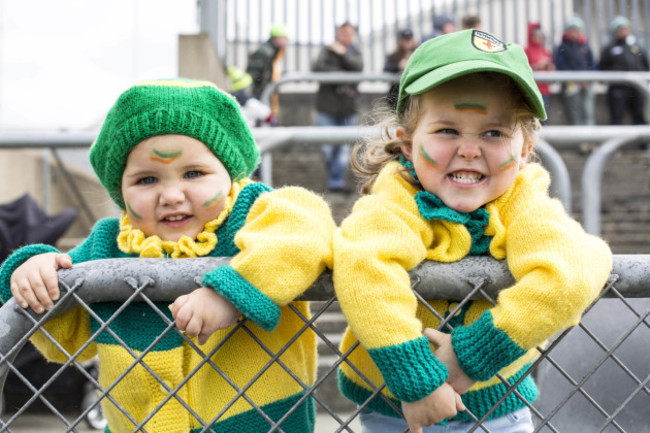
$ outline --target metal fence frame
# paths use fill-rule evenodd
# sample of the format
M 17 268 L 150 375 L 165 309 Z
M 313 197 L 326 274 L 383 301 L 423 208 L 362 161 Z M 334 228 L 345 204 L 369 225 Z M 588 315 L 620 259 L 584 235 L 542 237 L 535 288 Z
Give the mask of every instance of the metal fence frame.
M 109 259 L 83 263 L 58 271 L 62 296 L 51 311 L 41 315 L 22 309 L 12 299 L 0 308 L 0 393 L 9 370 L 15 370 L 11 363 L 22 346 L 42 323 L 74 306 L 106 301 L 143 300 L 151 305 L 155 301 L 170 301 L 197 288 L 197 278 L 210 270 L 228 263 L 230 258 L 200 258 L 183 260 L 147 259 Z M 650 377 L 639 378 L 621 363 L 613 351 L 636 327 L 644 324 L 650 329 L 649 310 L 644 313 L 634 311 L 639 320 L 612 348 L 602 344 L 603 357 L 592 360 L 594 364 L 581 380 L 574 380 L 561 364 L 554 361 L 552 355 L 558 344 L 573 328 L 566 329 L 546 347 L 538 349 L 542 355 L 526 374 L 532 374 L 540 363 L 548 362 L 561 371 L 572 385 L 572 390 L 563 401 L 551 403 L 552 410 L 545 414 L 534 403 L 530 408 L 536 421 L 537 431 L 546 428 L 554 432 L 567 431 L 553 425 L 552 419 L 566 401 L 576 394 L 585 395 L 589 401 L 606 419 L 599 432 L 611 426 L 622 432 L 627 431 L 616 419 L 631 399 L 643 392 L 650 397 L 648 386 Z M 458 262 L 446 264 L 426 261 L 411 272 L 415 293 L 420 301 L 431 299 L 463 299 L 457 309 L 468 299 L 486 299 L 494 302 L 500 289 L 510 286 L 514 281 L 504 262 L 487 257 L 469 257 Z M 602 298 L 619 298 L 624 302 L 641 297 L 650 298 L 648 279 L 650 272 L 650 255 L 619 255 L 614 257 L 614 266 L 610 280 L 603 290 Z M 637 385 L 626 401 L 616 403 L 616 409 L 610 412 L 602 407 L 603 393 L 590 393 L 583 388 L 584 382 L 610 358 L 619 363 Z M 300 299 L 331 302 L 335 299 L 330 272 L 325 272 Z M 319 378 L 313 387 L 306 386 L 307 395 L 311 395 L 340 425 L 337 431 L 353 431 L 348 424 L 361 412 L 360 407 L 344 420 L 313 393 L 325 378 Z M 88 408 L 73 420 L 69 420 L 42 396 L 44 388 L 56 378 L 52 377 L 41 389 L 32 388 L 33 396 L 30 403 L 37 399 L 44 400 L 52 412 L 72 431 L 92 408 Z M 6 421 L 0 422 L 0 431 L 10 431 L 12 422 L 24 413 L 25 406 Z M 313 329 L 320 338 L 327 338 L 313 325 L 322 309 L 310 319 L 303 317 L 306 329 Z M 100 391 L 100 397 L 112 399 L 109 389 L 102 389 L 90 374 L 88 378 Z M 325 374 L 332 374 L 345 359 L 345 354 L 338 353 L 339 359 Z M 471 431 L 490 431 L 481 425 L 482 420 L 473 417 L 476 423 Z M 270 431 L 282 431 L 280 419 L 276 424 L 268 418 Z M 517 393 L 515 388 L 522 379 L 512 384 L 501 378 L 511 392 Z M 278 362 L 283 349 L 276 353 L 270 352 L 271 362 Z M 175 393 L 183 383 L 172 389 L 167 389 L 170 398 L 176 398 Z M 203 431 L 209 431 L 209 424 L 215 420 L 202 420 Z M 255 379 L 238 391 L 237 397 L 244 396 L 246 390 Z M 133 354 L 135 366 L 146 354 Z M 67 363 L 83 370 L 82 366 L 73 358 Z M 146 419 L 137 424 L 136 430 L 143 432 Z M 167 330 L 174 333 L 174 322 L 169 322 Z M 439 317 L 442 328 L 453 313 L 446 319 Z M 197 346 L 184 336 L 193 348 L 200 351 Z M 209 354 L 204 354 L 205 362 L 209 363 Z M 243 320 L 236 328 L 247 326 Z M 180 402 L 195 416 L 186 403 Z M 100 330 L 107 329 L 108 324 L 104 324 Z M 597 341 L 598 336 L 589 336 Z
M 650 126 L 544 126 L 541 131 L 537 149 L 543 162 L 552 174 L 551 194 L 562 201 L 568 212 L 572 209 L 571 186 L 568 171 L 557 149 L 574 149 L 578 143 L 591 142 L 601 144 L 587 159 L 581 182 L 582 198 L 582 222 L 589 233 L 600 234 L 600 183 L 609 157 L 619 148 L 628 144 L 650 141 Z M 262 182 L 273 185 L 271 156 L 273 152 L 287 146 L 294 145 L 315 146 L 323 143 L 344 144 L 382 133 L 377 127 L 295 127 L 253 128 L 253 134 L 262 154 Z M 50 150 L 65 181 L 70 187 L 81 209 L 90 221 L 96 220 L 91 208 L 87 203 L 65 166 L 57 151 L 58 149 L 87 148 L 95 138 L 95 133 L 61 133 L 45 134 L 0 132 L 0 149 L 15 149 L 44 148 Z M 49 176 L 47 170 L 43 181 L 48 184 Z M 621 145 L 611 144 L 612 140 L 620 141 Z M 45 209 L 49 199 L 45 197 Z

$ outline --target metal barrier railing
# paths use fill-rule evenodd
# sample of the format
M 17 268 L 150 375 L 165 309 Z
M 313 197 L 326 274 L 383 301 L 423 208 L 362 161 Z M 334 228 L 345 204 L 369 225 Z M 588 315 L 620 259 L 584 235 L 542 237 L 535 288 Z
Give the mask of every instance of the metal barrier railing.
M 588 157 L 581 183 L 582 197 L 582 221 L 589 233 L 600 234 L 600 184 L 605 168 L 605 163 L 614 152 L 625 144 L 643 141 L 650 141 L 650 126 L 645 125 L 637 126 L 544 126 L 541 131 L 537 149 L 542 161 L 552 174 L 551 194 L 562 201 L 566 209 L 570 212 L 572 207 L 571 198 L 571 184 L 567 168 L 556 149 L 574 149 L 577 144 L 585 142 L 600 143 L 600 148 Z M 378 127 L 320 127 L 306 126 L 304 127 L 271 127 L 253 128 L 253 134 L 262 152 L 262 161 L 261 180 L 268 185 L 273 185 L 271 154 L 285 146 L 296 145 L 314 146 L 325 142 L 339 144 L 354 142 L 366 137 L 380 134 Z M 96 135 L 92 133 L 64 133 L 48 134 L 4 133 L 0 132 L 0 149 L 48 148 L 54 154 L 57 164 L 83 212 L 91 223 L 96 220 L 90 207 L 70 175 L 58 153 L 57 149 L 84 148 L 89 147 Z M 611 140 L 621 141 L 622 145 L 604 145 Z M 48 183 L 50 178 L 44 177 L 44 183 Z
M 643 298 L 650 298 L 647 276 L 650 271 L 650 255 L 616 255 L 611 276 L 599 298 L 577 326 L 566 330 L 552 340 L 547 348 L 539 348 L 541 356 L 526 374 L 535 374 L 542 390 L 540 398 L 533 404 L 526 403 L 531 411 L 538 431 L 570 432 L 577 431 L 605 431 L 636 432 L 650 422 L 650 412 L 629 413 L 634 407 L 634 398 L 649 397 L 650 367 L 647 363 L 647 350 L 635 351 L 632 359 L 624 357 L 620 350 L 621 346 L 647 347 L 650 311 L 639 311 L 633 304 Z M 12 363 L 19 350 L 44 322 L 79 304 L 90 310 L 89 304 L 109 301 L 140 302 L 169 301 L 198 287 L 197 279 L 210 270 L 228 263 L 230 258 L 199 258 L 180 260 L 150 259 L 109 259 L 83 263 L 58 271 L 62 296 L 53 309 L 43 315 L 37 315 L 18 306 L 12 298 L 0 310 L 0 392 L 9 371 L 17 372 Z M 494 302 L 500 289 L 510 286 L 514 281 L 504 262 L 487 257 L 469 257 L 455 263 L 425 262 L 411 272 L 415 293 L 421 302 L 430 299 L 481 299 Z M 332 418 L 337 425 L 336 431 L 354 432 L 351 424 L 362 409 L 358 408 L 342 413 L 331 408 L 331 400 L 313 392 L 347 360 L 316 322 L 335 299 L 330 274 L 325 272 L 300 299 L 325 302 L 310 318 L 300 315 L 305 324 L 301 331 L 312 330 L 337 357 L 336 362 L 320 374 L 313 386 L 302 384 L 307 395 L 314 399 L 322 413 Z M 43 394 L 64 369 L 60 369 L 38 390 L 24 379 L 32 394 L 27 403 L 0 422 L 0 431 L 11 431 L 12 427 L 34 401 L 39 400 L 65 425 L 65 431 L 75 431 L 82 419 L 97 405 L 97 401 L 77 415 L 61 413 Z M 600 304 L 614 301 L 623 306 L 634 319 L 618 323 L 609 317 L 593 317 Z M 584 428 L 577 430 L 562 415 L 562 409 L 576 395 L 582 396 L 580 411 L 570 413 Z M 98 391 L 98 399 L 105 398 L 116 404 L 110 392 L 115 384 L 104 390 L 92 375 L 86 373 L 86 378 Z M 173 389 L 161 381 L 161 385 L 194 417 L 198 416 L 189 405 L 176 395 L 180 385 Z M 589 357 L 576 356 L 576 339 L 583 344 L 589 343 L 595 347 Z M 64 367 L 69 366 L 85 371 L 76 358 L 83 348 L 70 356 Z M 141 365 L 148 369 L 144 360 L 146 350 L 141 354 L 131 353 L 134 368 Z M 279 355 L 295 340 L 291 339 L 284 348 L 269 352 L 273 363 L 281 363 Z M 218 369 L 193 342 L 181 334 L 187 343 L 206 359 L 207 364 Z M 250 383 L 239 387 L 231 383 L 242 397 L 246 398 L 246 390 L 260 375 L 256 375 Z M 266 416 L 270 431 L 282 431 L 281 421 L 274 422 Z M 138 431 L 145 431 L 146 420 L 131 419 Z M 468 414 L 476 423 L 472 431 L 486 430 L 474 414 Z M 502 379 L 509 393 L 516 393 L 516 385 Z M 613 328 L 621 334 L 610 342 L 605 342 Z M 199 419 L 204 431 L 209 431 L 210 420 Z M 552 394 L 562 388 L 563 395 L 546 397 L 545 392 Z M 175 333 L 174 322 L 169 322 L 166 331 Z M 110 331 L 110 323 L 104 323 L 96 335 L 103 329 Z M 248 329 L 244 319 L 235 328 Z M 625 366 L 641 362 L 641 369 Z M 599 383 L 587 382 L 597 375 Z M 576 365 L 580 366 L 580 376 L 576 378 Z M 256 410 L 262 410 L 258 405 L 249 401 Z M 637 332 L 646 332 L 640 341 Z M 569 347 L 563 346 L 564 341 L 572 341 Z
M 650 105 L 650 72 L 602 71 L 535 71 L 533 75 L 536 81 L 561 83 L 566 82 L 616 83 L 632 85 L 644 93 L 649 108 Z M 356 83 L 377 81 L 389 83 L 399 81 L 400 75 L 381 73 L 351 72 L 308 72 L 304 73 L 292 72 L 284 75 L 276 81 L 269 83 L 262 93 L 261 101 L 269 105 L 273 94 L 278 92 L 280 87 L 289 83 L 304 82 L 329 83 Z

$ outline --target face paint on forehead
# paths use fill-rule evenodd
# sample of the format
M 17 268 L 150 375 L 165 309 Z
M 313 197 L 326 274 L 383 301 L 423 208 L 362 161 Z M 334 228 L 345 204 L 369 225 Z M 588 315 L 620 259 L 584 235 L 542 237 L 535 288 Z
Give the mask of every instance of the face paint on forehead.
M 433 165 L 438 165 L 438 163 L 427 153 L 422 144 L 420 144 L 419 147 L 419 151 L 423 158 L 429 163 Z
M 485 105 L 477 103 L 455 103 L 454 108 L 458 111 L 470 111 L 474 112 L 478 114 L 487 115 L 487 108 Z
M 203 203 L 203 207 L 207 209 L 213 208 L 217 206 L 220 200 L 223 196 L 223 191 L 219 191 L 215 196 Z
M 169 164 L 182 155 L 182 150 L 166 152 L 164 151 L 160 151 L 156 149 L 152 149 L 150 157 L 150 161 L 160 162 L 164 164 Z
M 133 210 L 129 203 L 127 202 L 126 204 L 129 214 L 135 218 L 139 220 L 143 220 L 142 216 L 141 216 Z
M 516 164 L 517 160 L 516 156 L 514 155 L 513 154 L 510 158 L 499 165 L 499 170 L 501 171 L 505 171 L 511 168 L 512 166 Z

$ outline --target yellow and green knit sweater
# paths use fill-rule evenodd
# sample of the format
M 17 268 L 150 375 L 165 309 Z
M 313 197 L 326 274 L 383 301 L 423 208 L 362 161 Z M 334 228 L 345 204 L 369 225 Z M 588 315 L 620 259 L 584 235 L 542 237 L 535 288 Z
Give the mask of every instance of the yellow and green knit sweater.
M 530 164 L 521 170 L 512 186 L 499 198 L 485 205 L 483 212 L 487 226 L 477 235 L 473 221 L 480 220 L 480 215 L 461 214 L 448 208 L 440 201 L 437 206 L 425 203 L 417 189 L 403 178 L 404 166 L 394 161 L 381 170 L 370 195 L 362 197 L 334 235 L 334 285 L 339 302 L 349 324 L 340 348 L 344 352 L 359 340 L 361 344 L 350 354 L 350 360 L 376 386 L 387 383 L 383 392 L 399 406 L 399 401 L 416 401 L 430 394 L 447 379 L 448 371 L 434 356 L 427 340 L 422 334 L 424 327 L 438 328 L 440 322 L 425 306 L 419 305 L 412 291 L 408 272 L 425 260 L 444 262 L 458 261 L 469 254 L 486 253 L 499 260 L 506 260 L 516 283 L 500 292 L 495 307 L 489 301 L 471 301 L 451 319 L 453 347 L 464 373 L 478 382 L 462 397 L 466 408 L 480 418 L 505 394 L 507 387 L 495 376 L 498 372 L 512 383 L 519 379 L 539 354 L 535 348 L 562 329 L 577 324 L 583 312 L 598 295 L 611 271 L 612 257 L 609 247 L 599 238 L 589 235 L 565 211 L 560 202 L 548 196 L 549 175 L 539 164 Z M 339 370 L 339 386 L 346 397 L 361 405 L 371 394 L 371 387 L 346 363 Z M 511 392 L 490 417 L 502 416 L 525 405 Z M 537 396 L 537 387 L 529 374 L 516 389 L 530 402 Z M 444 319 L 459 305 L 456 301 L 437 300 L 428 302 Z M 369 409 L 389 415 L 399 415 L 378 395 L 368 404 Z M 455 419 L 470 420 L 462 411 Z
M 272 191 L 261 183 L 251 183 L 238 192 L 228 216 L 216 230 L 217 244 L 208 256 L 233 256 L 230 265 L 215 269 L 204 276 L 202 283 L 219 291 L 239 308 L 249 321 L 246 325 L 254 337 L 241 327 L 223 344 L 222 339 L 233 329 L 217 331 L 201 349 L 207 354 L 214 352 L 210 359 L 239 389 L 246 386 L 263 368 L 267 369 L 244 394 L 276 422 L 292 408 L 292 414 L 280 425 L 284 431 L 298 433 L 313 432 L 315 414 L 311 398 L 294 407 L 304 394 L 304 389 L 277 361 L 268 365 L 272 357 L 253 339 L 258 338 L 272 353 L 277 353 L 305 324 L 287 304 L 291 303 L 303 315 L 309 317 L 308 302 L 293 300 L 312 284 L 326 266 L 331 267 L 331 241 L 335 226 L 328 206 L 321 198 L 301 188 L 289 187 Z M 92 304 L 93 312 L 103 321 L 111 320 L 109 327 L 112 332 L 103 330 L 77 359 L 82 362 L 98 354 L 100 367 L 99 382 L 106 389 L 134 363 L 134 356 L 125 349 L 125 344 L 137 357 L 147 348 L 143 361 L 171 390 L 175 388 L 204 360 L 174 330 L 164 333 L 166 322 L 145 302 L 132 303 L 114 317 L 122 302 Z M 177 395 L 206 423 L 213 421 L 210 432 L 265 432 L 271 425 L 241 396 L 226 412 L 220 413 L 236 396 L 237 392 L 210 364 L 203 364 L 178 391 Z M 135 423 L 141 423 L 168 395 L 168 390 L 141 364 L 137 364 L 109 393 L 126 412 L 119 409 L 107 398 L 101 401 L 110 432 L 131 432 Z M 80 306 L 48 322 L 44 327 L 70 354 L 74 354 L 100 327 L 100 323 Z M 138 257 L 121 251 L 116 240 L 120 231 L 118 219 L 108 218 L 98 222 L 87 239 L 69 252 L 73 263 L 109 258 Z M 143 426 L 149 432 L 187 433 L 202 430 L 202 424 L 173 396 Z M 313 385 L 316 373 L 316 340 L 314 332 L 306 331 L 279 358 L 305 385 Z M 56 250 L 48 245 L 32 245 L 20 249 L 7 259 L 0 272 L 0 292 L 4 301 L 11 297 L 9 283 L 12 272 L 31 256 Z M 39 331 L 31 340 L 49 361 L 64 362 L 68 358 Z M 170 321 L 169 303 L 155 303 Z

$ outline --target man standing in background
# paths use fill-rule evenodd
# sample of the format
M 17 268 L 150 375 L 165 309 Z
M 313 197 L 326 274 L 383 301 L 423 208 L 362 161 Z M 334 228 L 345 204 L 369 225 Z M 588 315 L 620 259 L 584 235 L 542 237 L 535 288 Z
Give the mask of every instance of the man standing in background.
M 618 16 L 610 23 L 611 41 L 602 51 L 599 66 L 600 70 L 619 71 L 649 71 L 649 65 L 646 53 L 636 42 L 636 38 L 630 34 L 630 22 L 626 17 Z M 622 83 L 612 83 L 608 89 L 607 97 L 610 114 L 610 123 L 614 125 L 623 125 L 623 118 L 626 111 L 630 111 L 632 123 L 638 125 L 646 123 L 644 112 L 645 100 L 644 94 L 633 85 Z
M 328 83 L 320 85 L 316 98 L 316 125 L 321 126 L 346 126 L 358 124 L 357 102 L 358 94 L 356 83 Z M 313 66 L 313 70 L 319 72 L 333 72 L 337 71 L 360 72 L 363 68 L 363 59 L 361 53 L 354 44 L 356 39 L 357 33 L 356 27 L 346 21 L 336 29 L 335 41 L 329 45 L 322 48 Z M 350 145 L 322 145 L 321 150 L 324 157 L 328 174 L 327 189 L 331 192 L 341 192 L 346 193 L 351 191 L 346 181 L 346 172 L 349 161 Z

